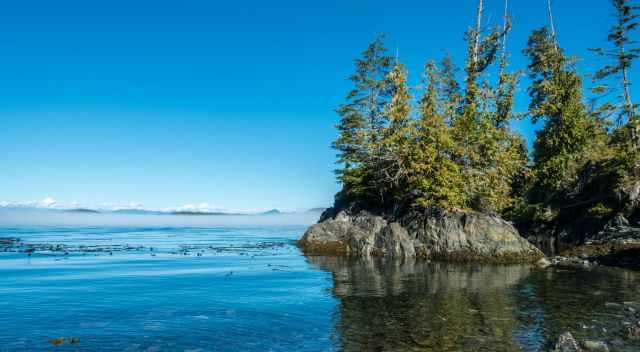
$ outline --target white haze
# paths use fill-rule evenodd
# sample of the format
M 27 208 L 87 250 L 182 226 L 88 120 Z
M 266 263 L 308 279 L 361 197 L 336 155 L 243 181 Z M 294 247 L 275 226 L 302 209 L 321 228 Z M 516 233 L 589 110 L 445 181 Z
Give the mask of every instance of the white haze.
M 107 213 L 89 213 L 31 209 L 0 208 L 0 226 L 42 225 L 65 226 L 121 226 L 174 227 L 245 226 L 279 226 L 296 225 L 301 226 L 313 224 L 318 220 L 320 213 L 316 212 L 287 213 L 264 215 L 148 215 L 144 214 L 138 215 Z

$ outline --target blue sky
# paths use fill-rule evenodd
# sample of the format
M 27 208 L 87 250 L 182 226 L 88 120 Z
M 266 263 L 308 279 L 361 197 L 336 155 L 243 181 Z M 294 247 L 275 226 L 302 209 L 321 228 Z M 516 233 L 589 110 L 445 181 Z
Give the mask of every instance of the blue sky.
M 285 0 L 261 1 L 32 1 L 27 0 L 5 3 L 0 15 L 0 201 L 29 201 L 52 197 L 62 204 L 76 203 L 85 206 L 140 204 L 153 209 L 207 202 L 212 208 L 237 209 L 268 208 L 296 209 L 330 205 L 338 188 L 333 175 L 334 152 L 330 146 L 337 117 L 333 111 L 350 87 L 346 78 L 353 70 L 353 60 L 379 32 L 387 33 L 387 46 L 408 66 L 412 82 L 417 82 L 424 61 L 450 52 L 461 65 L 465 49 L 462 33 L 474 19 L 475 3 L 471 1 L 327 1 L 317 2 Z M 581 58 L 579 68 L 586 73 L 601 64 L 586 49 L 603 44 L 610 21 L 608 0 L 556 1 L 554 12 L 561 45 Z M 526 67 L 520 52 L 531 30 L 546 24 L 546 1 L 511 0 L 514 29 L 509 41 L 514 69 Z M 502 15 L 502 0 L 487 0 L 486 25 L 498 23 Z M 533 128 L 526 120 L 515 127 L 531 141 Z M 526 85 L 522 85 L 517 107 L 526 108 Z

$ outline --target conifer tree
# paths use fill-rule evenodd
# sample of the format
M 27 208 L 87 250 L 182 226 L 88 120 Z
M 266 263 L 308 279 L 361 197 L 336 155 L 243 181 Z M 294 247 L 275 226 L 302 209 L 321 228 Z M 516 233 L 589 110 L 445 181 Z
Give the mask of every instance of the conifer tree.
M 401 204 L 407 201 L 408 194 L 407 189 L 407 181 L 409 173 L 408 156 L 411 151 L 411 145 L 410 141 L 413 125 L 411 117 L 411 97 L 407 83 L 407 72 L 403 64 L 397 63 L 388 76 L 391 99 L 385 107 L 384 111 L 388 124 L 382 129 L 380 143 L 380 155 L 375 161 L 374 169 L 377 189 L 382 204 L 392 201 L 394 205 Z
M 505 0 L 503 23 L 502 47 L 501 49 L 502 53 L 499 64 L 499 78 L 497 91 L 495 95 L 495 99 L 496 111 L 494 123 L 497 128 L 504 127 L 514 116 L 513 112 L 514 94 L 517 85 L 520 72 L 507 72 L 508 64 L 507 38 L 511 27 L 511 21 L 509 17 L 508 6 L 508 0 Z
M 581 164 L 581 159 L 590 144 L 590 137 L 594 132 L 595 126 L 587 114 L 582 99 L 582 80 L 573 67 L 572 62 L 557 45 L 555 38 L 545 27 L 534 31 L 530 37 L 524 53 L 530 60 L 528 68 L 532 84 L 529 89 L 530 101 L 529 113 L 534 123 L 540 120 L 544 121 L 544 127 L 537 132 L 534 155 L 534 171 L 538 188 L 539 200 L 545 201 L 567 187 L 575 178 L 578 169 Z
M 342 196 L 354 199 L 367 199 L 373 193 L 377 193 L 372 183 L 371 168 L 372 160 L 379 156 L 379 136 L 386 120 L 384 109 L 390 98 L 388 81 L 388 76 L 392 61 L 391 57 L 386 54 L 387 50 L 384 46 L 384 38 L 381 34 L 373 41 L 363 53 L 361 58 L 356 60 L 356 72 L 349 78 L 353 83 L 354 87 L 347 95 L 346 102 L 338 108 L 337 112 L 341 118 L 338 124 L 339 136 L 332 146 L 338 151 L 338 163 L 342 166 L 335 172 L 343 186 Z
M 508 122 L 512 117 L 513 92 L 517 83 L 517 73 L 506 73 L 507 57 L 505 49 L 500 60 L 500 72 L 498 85 L 494 88 L 490 82 L 485 79 L 480 81 L 481 76 L 496 60 L 502 44 L 503 50 L 506 43 L 505 37 L 511 26 L 506 17 L 502 28 L 495 27 L 484 37 L 481 32 L 482 2 L 478 6 L 476 28 L 468 30 L 466 36 L 468 51 L 465 69 L 466 77 L 465 96 L 462 111 L 453 119 L 452 128 L 453 136 L 458 145 L 455 161 L 459 164 L 461 171 L 465 178 L 465 197 L 468 201 L 467 206 L 482 211 L 500 212 L 512 202 L 510 195 L 512 180 L 519 166 L 524 163 L 521 153 L 513 153 L 515 149 L 521 150 L 521 142 L 509 131 Z
M 629 121 L 632 119 L 636 109 L 631 96 L 629 71 L 640 52 L 640 48 L 634 46 L 635 42 L 631 37 L 632 32 L 634 32 L 640 24 L 638 20 L 638 9 L 640 9 L 637 5 L 632 5 L 630 0 L 610 0 L 614 9 L 614 15 L 615 23 L 610 30 L 607 39 L 612 45 L 612 49 L 606 49 L 600 48 L 591 50 L 602 56 L 606 57 L 610 62 L 596 72 L 594 78 L 597 80 L 603 81 L 611 77 L 616 77 L 619 83 L 618 86 L 622 92 L 620 101 L 612 106 L 613 109 L 619 112 L 618 119 L 618 123 L 622 123 L 624 120 Z M 606 83 L 600 89 L 606 89 Z
M 457 68 L 455 66 L 451 57 L 446 55 L 440 64 L 441 68 L 438 76 L 441 84 L 440 93 L 440 100 L 443 105 L 443 116 L 447 124 L 452 125 L 454 119 L 462 113 L 464 99 L 462 94 L 460 85 L 456 77 Z
M 465 68 L 466 73 L 464 99 L 461 111 L 452 120 L 454 138 L 458 144 L 458 150 L 456 160 L 462 167 L 462 172 L 473 178 L 479 177 L 477 167 L 481 159 L 480 151 L 482 135 L 484 134 L 481 117 L 478 113 L 479 98 L 482 93 L 478 85 L 478 80 L 480 76 L 495 60 L 499 47 L 500 32 L 494 29 L 489 35 L 483 37 L 481 31 L 481 23 L 483 7 L 483 2 L 480 0 L 477 12 L 476 28 L 470 28 L 465 35 L 468 47 Z
M 458 166 L 452 159 L 455 146 L 449 127 L 446 122 L 447 114 L 451 114 L 459 100 L 458 86 L 453 75 L 453 67 L 448 57 L 443 62 L 443 68 L 439 70 L 434 62 L 430 62 L 425 65 L 425 80 L 426 88 L 419 105 L 419 117 L 414 130 L 413 145 L 411 156 L 409 185 L 415 194 L 414 205 L 425 209 L 436 208 L 446 209 L 461 208 L 466 204 L 463 191 L 463 180 Z

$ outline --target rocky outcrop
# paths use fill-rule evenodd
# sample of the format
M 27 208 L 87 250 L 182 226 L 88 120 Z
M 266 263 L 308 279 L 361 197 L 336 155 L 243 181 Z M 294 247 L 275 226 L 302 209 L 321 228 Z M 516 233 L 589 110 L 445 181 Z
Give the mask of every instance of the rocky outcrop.
M 321 222 L 310 227 L 298 243 L 306 253 L 327 254 L 335 254 L 362 257 L 378 256 L 411 258 L 416 257 L 458 261 L 521 262 L 534 262 L 544 256 L 541 252 L 519 235 L 518 231 L 509 223 L 495 216 L 474 212 L 448 212 L 428 215 L 412 213 L 399 217 L 386 217 L 365 211 L 346 210 L 336 211 L 330 210 L 321 218 Z
M 623 215 L 618 214 L 609 221 L 601 230 L 594 234 L 587 236 L 584 244 L 579 245 L 566 249 L 561 252 L 562 256 L 572 258 L 579 261 L 587 261 L 604 265 L 640 270 L 640 227 L 630 223 Z
M 556 352 L 610 352 L 608 345 L 602 341 L 592 340 L 584 340 L 580 345 L 570 332 L 565 332 L 564 334 L 560 335 L 553 351 Z
M 622 214 L 618 214 L 605 225 L 603 229 L 587 239 L 587 244 L 601 244 L 605 243 L 628 244 L 640 244 L 640 227 L 632 225 Z

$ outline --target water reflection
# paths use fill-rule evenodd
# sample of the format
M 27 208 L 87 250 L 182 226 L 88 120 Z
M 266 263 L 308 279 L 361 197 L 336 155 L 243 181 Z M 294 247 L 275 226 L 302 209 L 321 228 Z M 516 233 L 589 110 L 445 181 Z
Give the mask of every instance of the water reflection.
M 549 348 L 559 333 L 569 330 L 584 338 L 616 339 L 615 331 L 622 330 L 621 320 L 623 313 L 612 311 L 606 300 L 619 301 L 639 299 L 636 273 L 604 270 L 589 272 L 554 270 L 542 271 L 527 265 L 496 266 L 492 265 L 463 265 L 415 261 L 387 261 L 379 259 L 368 260 L 331 257 L 308 257 L 309 262 L 323 270 L 331 272 L 333 277 L 332 294 L 340 301 L 336 318 L 336 338 L 343 351 L 537 351 Z M 613 341 L 620 350 L 634 350 L 638 347 L 620 339 Z M 590 326 L 582 327 L 581 321 L 591 322 Z

